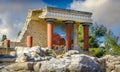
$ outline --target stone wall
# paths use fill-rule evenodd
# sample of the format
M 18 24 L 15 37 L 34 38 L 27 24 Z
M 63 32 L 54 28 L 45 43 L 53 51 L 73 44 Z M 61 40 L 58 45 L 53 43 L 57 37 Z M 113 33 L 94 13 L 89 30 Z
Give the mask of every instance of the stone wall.
M 99 63 L 100 67 L 102 70 L 102 72 L 120 72 L 120 56 L 114 56 L 110 55 L 106 55 L 100 58 L 96 58 L 97 62 Z
M 16 40 L 17 41 L 11 41 L 11 48 L 14 48 L 16 46 L 26 46 L 26 37 L 28 36 L 32 36 L 33 38 L 33 46 L 38 46 L 38 45 L 43 47 L 47 47 L 47 24 L 45 20 L 41 18 L 39 18 L 39 16 L 41 13 L 41 11 L 39 10 L 31 10 L 28 12 L 28 16 L 26 17 L 26 21 L 20 35 Z M 75 43 L 76 40 L 76 43 L 73 45 L 77 47 L 78 47 L 77 43 L 77 33 L 76 28 L 74 28 L 74 32 L 76 36 L 74 37 L 76 37 L 74 41 Z M 75 25 L 77 25 L 79 24 L 74 24 L 74 26 L 78 27 Z
M 28 12 L 28 16 L 26 17 L 26 21 L 20 35 L 15 41 L 11 41 L 10 45 L 11 43 L 11 46 L 9 47 L 14 48 L 16 46 L 26 46 L 26 40 L 27 36 L 32 36 L 33 38 L 33 46 L 37 46 L 35 45 L 39 46 L 38 45 L 42 47 L 46 47 L 47 45 L 47 24 L 45 20 L 39 18 L 40 11 L 37 11 L 31 10 Z
M 21 46 L 26 46 L 26 37 L 30 35 L 31 36 L 33 37 L 33 46 L 40 45 L 38 46 L 46 47 L 47 45 L 47 25 L 44 20 L 32 20 L 29 22 L 29 26 L 28 24 L 27 30 L 24 35 L 20 42 L 21 43 L 16 45 Z

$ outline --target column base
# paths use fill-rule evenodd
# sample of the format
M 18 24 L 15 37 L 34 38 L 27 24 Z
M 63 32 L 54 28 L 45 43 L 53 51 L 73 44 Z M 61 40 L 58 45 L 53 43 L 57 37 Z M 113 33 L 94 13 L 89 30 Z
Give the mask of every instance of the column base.
M 68 50 L 72 50 L 72 48 L 68 48 Z
M 85 49 L 84 49 L 84 51 L 90 51 Z
M 79 45 L 75 45 L 74 47 L 74 51 L 75 50 L 81 51 L 81 49 Z
M 53 49 L 52 47 L 48 47 L 46 48 Z

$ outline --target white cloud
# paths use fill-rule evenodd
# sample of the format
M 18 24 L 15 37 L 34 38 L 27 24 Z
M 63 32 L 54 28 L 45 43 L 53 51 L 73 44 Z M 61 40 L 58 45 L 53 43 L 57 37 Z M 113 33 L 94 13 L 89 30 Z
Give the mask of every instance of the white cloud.
M 71 9 L 80 10 L 85 11 L 89 11 L 93 13 L 93 20 L 98 23 L 101 24 L 103 24 L 110 29 L 112 29 L 116 27 L 119 27 L 120 29 L 120 7 L 119 9 L 120 5 L 120 0 L 87 0 L 83 1 L 77 0 L 75 0 L 71 3 L 70 8 Z
M 12 19 L 10 14 L 9 13 L 5 13 L 1 15 L 0 13 L 0 18 L 2 22 L 1 21 L 0 28 L 0 36 L 2 36 L 4 34 L 6 34 L 8 39 L 16 37 L 18 32 L 20 31 L 23 25 L 24 24 L 20 24 L 23 22 L 17 22 Z M 0 38 L 1 40 L 1 37 Z
M 18 32 L 22 30 L 24 22 L 25 22 L 25 19 L 27 15 L 28 9 L 39 8 L 47 5 L 41 0 L 37 1 L 39 2 L 35 1 L 37 2 L 23 2 L 25 1 L 21 2 L 0 2 L 0 40 L 3 34 L 6 34 L 8 38 L 9 39 L 16 38 L 18 33 Z
M 1 14 L 3 15 L 0 14 L 1 23 L 0 26 L 0 36 L 2 36 L 4 34 L 10 35 L 10 30 L 11 32 L 9 25 L 8 24 L 8 20 L 7 22 L 8 18 L 8 15 L 6 14 Z

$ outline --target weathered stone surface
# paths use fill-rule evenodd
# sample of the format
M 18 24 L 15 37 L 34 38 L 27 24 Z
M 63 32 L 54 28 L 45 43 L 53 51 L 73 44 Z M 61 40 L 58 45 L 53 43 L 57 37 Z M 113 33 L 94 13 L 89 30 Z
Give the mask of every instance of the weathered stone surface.
M 1 69 L 0 72 L 11 72 L 6 69 Z
M 102 71 L 102 72 L 106 72 L 106 66 L 107 68 L 106 64 L 106 60 L 102 58 L 98 58 L 96 61 L 98 62 Z
M 23 71 L 24 72 L 33 71 L 33 62 L 26 62 L 22 63 L 16 63 L 9 65 L 0 71 L 4 72 L 8 72 L 6 71 L 11 72 L 22 72 Z
M 79 51 L 75 50 L 71 50 L 67 52 L 63 55 L 66 56 L 70 56 L 74 54 L 79 54 Z
M 61 58 L 60 61 L 62 61 L 63 64 L 67 67 L 70 65 L 71 61 L 71 59 L 69 58 Z
M 107 67 L 107 72 L 109 72 L 113 70 L 114 70 L 114 65 L 109 63 L 108 63 L 106 67 Z
M 94 60 L 90 57 L 82 54 L 74 54 L 76 55 L 71 55 L 71 59 L 70 57 L 66 58 L 68 57 L 64 57 L 60 59 L 52 59 L 49 61 L 44 61 L 42 64 L 41 69 L 40 67 L 40 72 L 54 71 L 57 72 L 68 72 L 66 71 L 75 72 L 101 72 L 101 70 L 99 64 Z
M 119 65 L 115 65 L 115 70 L 116 72 L 120 72 L 120 63 Z
M 69 68 L 70 71 L 74 71 L 77 72 L 75 71 L 88 72 L 100 72 L 101 71 L 98 63 L 94 60 L 88 56 L 83 54 L 76 54 L 71 56 L 72 60 L 71 58 L 71 63 L 68 68 Z
M 18 57 L 17 57 L 15 62 L 27 62 L 28 61 L 27 56 L 23 54 L 24 55 L 22 55 Z
M 11 51 L 10 54 L 11 56 L 16 57 L 16 52 L 15 51 Z
M 6 71 L 7 72 L 7 71 L 10 72 L 27 72 L 31 71 L 38 72 L 99 72 L 103 71 L 101 70 L 99 65 L 96 59 L 96 58 L 82 54 L 78 54 L 78 52 L 73 50 L 72 52 L 72 50 L 67 52 L 70 53 L 69 56 L 64 56 L 64 54 L 62 58 L 58 58 L 58 59 L 53 57 L 52 55 L 51 57 L 49 56 L 41 57 L 42 60 L 38 62 L 26 62 L 16 63 L 9 65 L 2 69 L 2 72 Z M 42 59 L 43 58 L 45 59 Z
M 62 55 L 58 58 L 59 57 L 55 58 L 54 56 L 47 55 L 49 56 L 39 56 L 39 58 L 41 59 L 36 62 L 26 62 L 25 63 L 24 58 L 27 59 L 25 55 L 21 57 L 22 56 L 18 56 L 22 58 L 18 60 L 22 60 L 23 61 L 19 61 L 22 63 L 17 63 L 6 66 L 0 66 L 0 72 L 28 72 L 32 71 L 37 72 L 47 72 L 51 71 L 60 72 L 120 72 L 120 57 L 118 56 L 114 56 L 108 55 L 101 58 L 92 57 L 87 55 L 81 54 L 80 54 L 76 51 L 72 51 L 72 50 L 67 52 L 63 55 Z M 43 50 L 44 52 L 48 50 Z M 32 52 L 34 51 L 32 50 L 31 50 Z M 41 52 L 36 52 L 39 53 Z M 33 57 L 36 58 L 38 57 Z
M 114 70 L 110 71 L 113 72 L 117 72 Z
M 48 52 L 48 50 L 51 50 L 47 48 L 45 49 L 46 48 L 42 48 L 39 46 L 35 46 L 30 48 L 28 47 L 17 47 L 15 48 L 16 50 L 17 57 L 16 62 L 24 62 L 33 60 L 34 61 L 38 61 L 49 60 L 55 56 L 50 55 Z
M 40 62 L 38 62 L 34 64 L 33 69 L 34 67 L 34 72 L 39 72 L 40 67 L 41 69 L 41 64 L 43 63 Z
M 103 57 L 98 59 L 98 63 L 99 63 L 102 70 L 104 72 L 120 72 L 120 56 L 117 56 L 107 55 Z M 106 68 L 106 71 L 105 70 Z
M 42 62 L 42 65 L 40 69 L 40 72 L 52 72 L 50 71 L 57 72 L 65 72 L 66 70 L 66 66 L 62 63 L 63 62 L 57 59 L 51 59 L 50 61 L 46 61 Z

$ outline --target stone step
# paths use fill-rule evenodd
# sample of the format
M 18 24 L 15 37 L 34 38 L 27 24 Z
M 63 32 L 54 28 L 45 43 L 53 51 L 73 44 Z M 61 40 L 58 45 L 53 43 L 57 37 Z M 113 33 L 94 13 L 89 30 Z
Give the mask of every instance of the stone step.
M 15 62 L 15 59 L 17 58 L 0 58 L 0 62 Z

